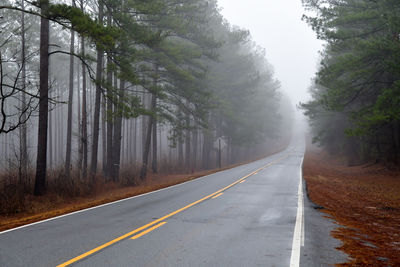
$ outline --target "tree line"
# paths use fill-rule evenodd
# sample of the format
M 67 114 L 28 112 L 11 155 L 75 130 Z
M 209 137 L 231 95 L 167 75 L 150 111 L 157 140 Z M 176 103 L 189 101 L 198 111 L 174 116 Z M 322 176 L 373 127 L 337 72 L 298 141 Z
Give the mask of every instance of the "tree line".
M 74 183 L 75 178 L 91 185 L 101 177 L 107 181 L 120 182 L 122 166 L 138 169 L 137 174 L 144 182 L 149 169 L 156 174 L 161 166 L 168 171 L 174 168 L 187 172 L 215 167 L 215 140 L 221 136 L 227 145 L 224 151 L 227 164 L 253 159 L 266 153 L 266 149 L 276 142 L 290 118 L 283 113 L 291 108 L 288 100 L 280 91 L 280 85 L 273 75 L 273 69 L 265 58 L 265 51 L 252 42 L 249 31 L 232 26 L 221 15 L 215 0 L 94 0 L 48 1 L 3 0 L 0 6 L 0 68 L 1 110 L 0 137 L 3 168 L 18 169 L 18 183 L 30 183 L 29 167 L 34 161 L 34 195 L 46 193 L 48 170 L 58 168 L 62 179 Z
M 343 153 L 347 155 L 350 164 L 354 164 L 374 160 L 398 164 L 400 153 L 400 7 L 400 1 L 390 0 L 373 1 L 369 0 L 315 1 L 303 0 L 305 7 L 314 12 L 316 16 L 303 16 L 319 37 L 327 42 L 322 55 L 321 65 L 311 88 L 312 100 L 301 105 L 310 121 L 314 135 L 314 141 L 318 142 L 332 153 Z

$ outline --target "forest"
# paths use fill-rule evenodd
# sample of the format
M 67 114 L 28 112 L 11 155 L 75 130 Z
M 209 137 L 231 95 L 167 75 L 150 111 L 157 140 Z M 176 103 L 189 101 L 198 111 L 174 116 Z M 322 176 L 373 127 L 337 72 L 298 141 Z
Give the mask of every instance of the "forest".
M 289 99 L 281 90 L 279 81 L 274 77 L 273 68 L 266 59 L 265 50 L 256 44 L 247 30 L 232 25 L 222 17 L 216 0 L 41 0 L 37 1 L 15 0 L 2 0 L 0 6 L 0 186 L 2 192 L 20 192 L 39 196 L 57 190 L 74 195 L 89 193 L 94 184 L 115 182 L 122 186 L 143 183 L 150 173 L 191 173 L 256 159 L 283 147 L 290 138 L 290 130 L 293 113 Z M 384 130 L 397 126 L 394 119 Z
M 310 89 L 312 99 L 308 102 L 302 103 L 301 107 L 308 117 L 314 137 L 314 141 L 331 153 L 337 155 L 346 155 L 349 166 L 372 161 L 398 166 L 400 153 L 400 2 L 396 0 L 382 0 L 378 1 L 364 0 L 325 1 L 303 0 L 303 5 L 315 15 L 303 16 L 303 20 L 307 22 L 317 34 L 318 38 L 326 42 L 325 48 L 321 55 L 321 64 Z

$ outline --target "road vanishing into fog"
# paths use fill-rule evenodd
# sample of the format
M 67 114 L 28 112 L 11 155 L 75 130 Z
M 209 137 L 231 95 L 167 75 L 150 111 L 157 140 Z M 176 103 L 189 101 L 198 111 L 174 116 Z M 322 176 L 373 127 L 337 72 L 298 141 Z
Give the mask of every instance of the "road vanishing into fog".
M 316 211 L 303 195 L 301 168 L 305 147 L 303 138 L 293 138 L 292 142 L 286 150 L 261 160 L 200 178 L 189 182 L 146 194 L 34 224 L 0 233 L 0 266 L 196 266 L 324 266 L 340 258 L 332 247 L 339 245 L 328 236 L 332 225 Z

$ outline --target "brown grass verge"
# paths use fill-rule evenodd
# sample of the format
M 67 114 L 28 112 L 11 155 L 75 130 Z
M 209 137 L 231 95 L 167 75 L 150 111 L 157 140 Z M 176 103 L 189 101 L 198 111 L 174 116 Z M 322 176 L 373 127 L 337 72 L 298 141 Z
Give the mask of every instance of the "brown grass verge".
M 253 160 L 232 165 L 223 168 L 196 172 L 191 174 L 149 174 L 145 182 L 134 186 L 127 186 L 122 184 L 110 183 L 96 185 L 92 193 L 87 196 L 81 196 L 77 197 L 66 195 L 51 193 L 39 197 L 31 195 L 25 196 L 25 202 L 29 204 L 24 211 L 17 213 L 4 215 L 0 215 L 0 231 L 2 231 L 47 219 L 69 213 L 111 202 L 134 196 L 153 191 L 188 181 L 224 170 L 232 168 L 258 160 L 266 156 Z M 269 155 L 277 153 L 275 152 Z
M 332 236 L 341 240 L 343 244 L 339 249 L 348 254 L 351 258 L 348 262 L 339 264 L 336 266 L 400 266 L 400 172 L 389 170 L 381 165 L 366 165 L 351 167 L 345 166 L 338 161 L 330 158 L 322 151 L 313 151 L 307 150 L 304 162 L 304 178 L 307 183 L 309 195 L 312 201 L 323 207 L 322 211 L 335 220 L 341 226 L 332 231 Z

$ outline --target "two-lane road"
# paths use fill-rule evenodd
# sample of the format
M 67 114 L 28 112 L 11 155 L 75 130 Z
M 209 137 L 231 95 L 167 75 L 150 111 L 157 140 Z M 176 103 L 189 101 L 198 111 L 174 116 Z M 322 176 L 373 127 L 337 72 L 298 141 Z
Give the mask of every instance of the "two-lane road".
M 0 234 L 0 266 L 6 266 L 200 266 L 298 266 L 300 261 L 300 249 L 304 242 L 304 220 L 301 193 L 301 167 L 304 151 L 304 142 L 300 140 L 293 142 L 286 150 L 258 161 L 210 175 L 182 184 L 154 192 L 38 223 Z

